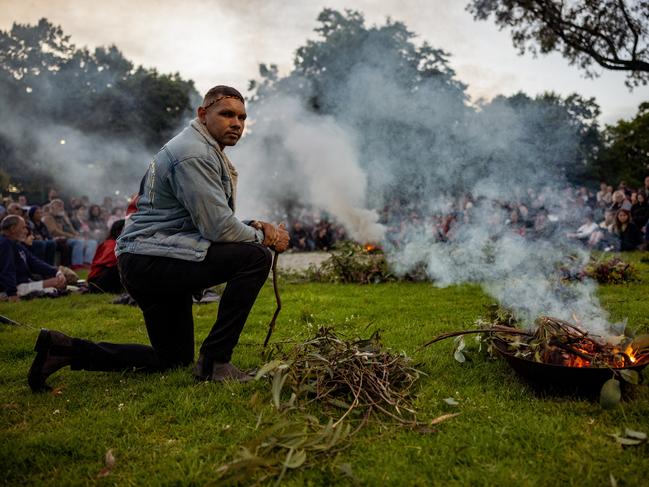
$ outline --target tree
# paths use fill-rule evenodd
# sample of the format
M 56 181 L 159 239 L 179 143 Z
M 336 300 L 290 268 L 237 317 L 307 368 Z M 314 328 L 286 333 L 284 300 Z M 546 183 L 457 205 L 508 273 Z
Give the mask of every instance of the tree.
M 649 175 L 649 102 L 643 102 L 639 107 L 636 116 L 630 120 L 620 120 L 614 125 L 607 126 L 604 131 L 604 148 L 595 163 L 594 171 L 600 179 L 613 184 L 623 180 L 631 187 L 641 187 L 645 177 Z
M 492 14 L 499 28 L 511 28 L 513 44 L 523 53 L 528 50 L 534 54 L 560 51 L 564 57 L 584 70 L 588 76 L 597 76 L 594 65 L 610 70 L 627 72 L 627 86 L 632 87 L 646 84 L 649 80 L 649 45 L 647 36 L 649 32 L 649 0 L 583 0 L 579 1 L 551 0 L 471 0 L 467 8 L 477 20 L 487 20 Z
M 135 67 L 115 46 L 99 47 L 93 51 L 75 46 L 62 30 L 42 18 L 36 25 L 14 24 L 9 31 L 0 31 L 0 108 L 3 114 L 3 123 L 0 129 L 0 167 L 17 183 L 38 198 L 38 188 L 52 184 L 52 177 L 58 177 L 61 184 L 94 175 L 100 192 L 122 174 L 127 181 L 138 172 L 143 153 L 155 152 L 192 114 L 192 104 L 198 96 L 192 81 L 182 79 L 179 74 L 160 74 L 154 69 Z M 75 143 L 65 144 L 65 133 L 73 135 Z M 75 170 L 65 171 L 74 165 Z

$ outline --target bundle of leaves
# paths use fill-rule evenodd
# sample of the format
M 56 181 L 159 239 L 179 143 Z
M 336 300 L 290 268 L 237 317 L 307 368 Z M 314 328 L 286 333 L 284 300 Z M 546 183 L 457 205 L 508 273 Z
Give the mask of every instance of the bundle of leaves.
M 336 423 L 355 412 L 367 418 L 374 413 L 384 414 L 402 423 L 416 424 L 416 414 L 410 403 L 409 397 L 421 372 L 414 368 L 408 357 L 383 349 L 378 331 L 368 339 L 350 341 L 340 338 L 329 328 L 319 328 L 315 337 L 303 343 L 297 344 L 287 351 L 277 349 L 272 360 L 263 366 L 257 373 L 257 378 L 272 376 L 273 402 L 280 408 L 280 395 L 285 387 L 291 391 L 290 405 L 298 404 L 305 405 L 316 402 L 344 411 Z
M 310 466 L 316 466 L 323 457 L 332 455 L 345 448 L 352 433 L 350 425 L 344 424 L 335 425 L 331 419 L 324 426 L 315 416 L 303 415 L 297 418 L 288 419 L 284 417 L 277 418 L 258 424 L 262 430 L 259 435 L 245 445 L 241 447 L 235 459 L 217 469 L 219 485 L 259 485 L 275 478 L 277 486 L 289 471 Z M 351 476 L 351 467 L 347 465 L 338 467 L 345 473 Z
M 315 337 L 303 343 L 296 344 L 286 351 L 278 344 L 269 356 L 271 360 L 258 370 L 256 380 L 270 380 L 272 401 L 275 412 L 263 421 L 261 413 L 257 426 L 261 433 L 242 447 L 235 459 L 219 468 L 219 484 L 260 484 L 274 478 L 278 485 L 289 470 L 313 467 L 321 468 L 324 458 L 335 454 L 347 446 L 351 436 L 365 425 L 372 415 L 381 416 L 431 432 L 430 428 L 419 425 L 410 401 L 410 395 L 417 380 L 421 373 L 412 366 L 408 358 L 383 349 L 377 331 L 369 339 L 349 341 L 339 338 L 330 328 L 320 328 Z M 324 421 L 304 412 L 304 407 L 315 402 L 322 406 L 327 417 Z M 337 467 L 338 472 L 353 477 L 350 465 L 344 464 Z M 358 427 L 353 432 L 348 420 L 354 417 L 360 421 Z M 432 426 L 455 415 L 446 415 L 431 421 Z
M 618 257 L 604 258 L 596 258 L 592 255 L 589 262 L 586 266 L 577 268 L 567 265 L 562 266 L 560 270 L 563 280 L 570 281 L 578 280 L 580 281 L 589 278 L 594 280 L 601 284 L 619 284 L 632 281 L 637 280 L 637 271 L 635 267 L 629 263 Z

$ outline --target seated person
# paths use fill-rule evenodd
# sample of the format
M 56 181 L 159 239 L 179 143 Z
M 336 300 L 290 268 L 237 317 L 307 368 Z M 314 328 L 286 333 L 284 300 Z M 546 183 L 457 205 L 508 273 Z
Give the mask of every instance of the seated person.
M 641 232 L 631 220 L 631 211 L 624 209 L 619 209 L 616 215 L 616 219 L 613 228 L 613 233 L 617 238 L 616 250 L 621 251 L 626 251 L 641 250 L 643 246 L 643 240 Z
M 10 301 L 18 301 L 20 297 L 35 291 L 51 288 L 64 289 L 66 285 L 66 281 L 62 272 L 53 267 L 34 256 L 21 242 L 27 236 L 27 227 L 23 218 L 16 215 L 9 215 L 3 219 L 0 225 L 0 293 L 4 293 Z
M 98 246 L 91 267 L 88 277 L 89 291 L 95 293 L 120 293 L 124 292 L 120 279 L 118 268 L 118 262 L 115 253 L 116 240 L 119 236 L 124 228 L 125 220 L 117 220 L 111 227 L 108 238 Z
M 572 232 L 567 234 L 568 238 L 580 240 L 583 243 L 588 243 L 591 236 L 594 232 L 598 231 L 600 227 L 597 223 L 593 221 L 593 218 L 591 214 L 586 214 L 584 217 L 583 224 L 578 228 L 576 232 Z
M 55 199 L 50 204 L 49 214 L 43 216 L 43 220 L 53 238 L 65 238 L 67 245 L 71 247 L 72 251 L 71 260 L 71 268 L 76 269 L 91 265 L 97 245 L 95 240 L 86 238 L 75 230 L 73 225 L 66 213 L 63 201 L 59 199 Z

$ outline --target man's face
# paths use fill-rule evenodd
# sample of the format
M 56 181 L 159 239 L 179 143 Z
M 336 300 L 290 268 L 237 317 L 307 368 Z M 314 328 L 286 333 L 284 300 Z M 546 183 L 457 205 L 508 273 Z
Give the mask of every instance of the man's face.
M 11 203 L 7 208 L 7 212 L 9 215 L 13 215 L 22 216 L 23 213 L 22 208 L 18 203 Z
M 9 229 L 5 231 L 6 236 L 10 239 L 19 241 L 24 239 L 27 235 L 27 228 L 24 220 L 21 218 L 18 223 Z
M 240 138 L 243 132 L 247 115 L 244 104 L 239 100 L 235 98 L 225 98 L 205 108 L 202 106 L 197 109 L 199 121 L 205 125 L 208 131 L 217 142 L 222 149 L 226 146 L 234 146 Z
M 50 204 L 50 210 L 53 215 L 62 215 L 64 212 L 64 206 L 62 202 L 58 201 L 55 201 Z

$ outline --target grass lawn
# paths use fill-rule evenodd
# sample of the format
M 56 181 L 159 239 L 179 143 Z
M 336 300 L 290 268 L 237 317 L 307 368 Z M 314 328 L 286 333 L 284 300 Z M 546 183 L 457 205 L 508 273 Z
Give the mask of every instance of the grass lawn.
M 412 356 L 426 374 L 421 380 L 415 404 L 423 421 L 454 411 L 462 414 L 439 425 L 436 433 L 424 434 L 387 422 L 373 421 L 352 438 L 350 447 L 320 463 L 317 468 L 288 473 L 282 485 L 346 485 L 355 482 L 337 466 L 349 464 L 357 482 L 367 485 L 611 485 L 611 475 L 619 485 L 648 485 L 649 444 L 623 449 L 609 435 L 625 428 L 649 432 L 649 386 L 637 386 L 634 397 L 613 410 L 603 411 L 597 403 L 581 399 L 536 396 L 504 363 L 473 352 L 471 361 L 461 365 L 453 359 L 451 340 L 418 352 L 419 345 L 440 332 L 469 327 L 491 300 L 474 285 L 439 289 L 421 282 L 372 285 L 281 284 L 284 306 L 273 341 L 309 338 L 319 325 L 329 325 L 346 337 L 366 336 L 380 328 L 385 345 Z M 34 354 L 32 350 L 39 326 L 98 341 L 147 342 L 142 316 L 137 308 L 109 304 L 112 297 L 87 295 L 0 305 L 0 314 L 35 327 L 0 325 L 0 482 L 5 485 L 193 485 L 218 484 L 217 468 L 233 458 L 241 444 L 254 438 L 258 416 L 272 417 L 271 401 L 252 401 L 255 391 L 270 399 L 270 386 L 266 381 L 224 385 L 195 383 L 188 368 L 161 374 L 71 372 L 67 369 L 54 375 L 49 381 L 61 394 L 32 394 L 24 380 Z M 628 318 L 630 328 L 649 331 L 649 266 L 636 255 L 628 256 L 640 269 L 640 282 L 600 288 L 601 300 L 614 319 Z M 232 360 L 243 368 L 260 366 L 267 321 L 275 308 L 270 282 L 261 292 Z M 194 306 L 197 347 L 214 320 L 217 304 Z M 109 476 L 98 478 L 108 449 L 113 449 L 116 462 Z M 455 398 L 460 405 L 448 406 L 442 399 Z

